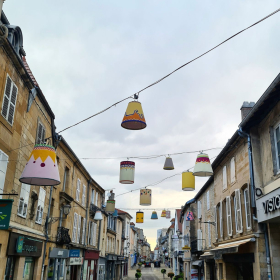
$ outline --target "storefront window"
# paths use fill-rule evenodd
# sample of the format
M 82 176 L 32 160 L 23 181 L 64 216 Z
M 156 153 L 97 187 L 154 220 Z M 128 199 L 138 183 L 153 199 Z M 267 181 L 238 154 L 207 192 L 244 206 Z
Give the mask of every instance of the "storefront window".
M 99 278 L 97 279 L 101 280 L 105 280 L 105 265 L 99 265 L 99 270 L 98 275 L 99 273 Z
M 13 279 L 14 270 L 15 258 L 13 257 L 8 257 L 6 266 L 5 275 L 5 276 L 4 280 L 8 280 Z
M 34 259 L 29 257 L 26 257 L 25 260 L 23 275 L 23 280 L 31 280 L 33 279 L 34 265 Z

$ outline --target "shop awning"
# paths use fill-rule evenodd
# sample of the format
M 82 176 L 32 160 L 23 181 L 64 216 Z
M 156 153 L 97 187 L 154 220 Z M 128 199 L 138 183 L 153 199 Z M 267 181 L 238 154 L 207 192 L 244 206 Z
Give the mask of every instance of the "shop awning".
M 218 245 L 217 247 L 211 250 L 210 249 L 210 253 L 214 254 L 218 253 L 223 254 L 230 253 L 234 253 L 238 252 L 238 249 L 240 245 L 243 245 L 249 242 L 255 242 L 255 238 L 249 238 L 247 239 L 241 240 L 233 242 L 226 243 Z
M 196 266 L 197 266 L 201 267 L 203 262 L 202 260 L 199 260 L 192 262 L 191 265 Z
M 213 259 L 214 257 L 213 253 L 212 255 L 211 252 L 205 252 L 204 254 L 200 256 L 201 261 L 202 260 L 207 259 Z

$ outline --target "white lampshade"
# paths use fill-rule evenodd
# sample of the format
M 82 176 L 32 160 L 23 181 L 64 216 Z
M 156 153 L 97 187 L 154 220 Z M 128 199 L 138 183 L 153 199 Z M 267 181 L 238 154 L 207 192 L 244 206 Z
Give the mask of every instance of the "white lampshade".
M 103 220 L 102 214 L 101 211 L 96 211 L 94 218 L 94 220 Z
M 131 161 L 122 161 L 120 164 L 120 183 L 125 184 L 133 184 L 134 182 L 135 164 L 135 162 Z
M 207 154 L 200 153 L 197 157 L 197 158 L 194 169 L 193 174 L 194 176 L 198 176 L 202 177 L 211 176 L 213 175 L 213 172 L 211 164 L 209 158 Z

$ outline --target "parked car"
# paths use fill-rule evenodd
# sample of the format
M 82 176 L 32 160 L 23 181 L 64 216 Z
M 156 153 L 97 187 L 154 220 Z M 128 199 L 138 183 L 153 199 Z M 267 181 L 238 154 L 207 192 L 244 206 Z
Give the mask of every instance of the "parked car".
M 151 262 L 147 261 L 145 263 L 145 267 L 151 267 Z

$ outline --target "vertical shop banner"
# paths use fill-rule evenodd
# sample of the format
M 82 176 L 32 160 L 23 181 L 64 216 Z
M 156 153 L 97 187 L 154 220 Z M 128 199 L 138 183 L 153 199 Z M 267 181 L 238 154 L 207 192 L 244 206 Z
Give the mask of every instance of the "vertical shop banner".
M 10 199 L 0 199 L 0 230 L 6 230 L 9 228 L 10 218 L 11 214 L 12 206 L 14 200 Z
M 191 269 L 191 280 L 198 280 L 198 269 Z

